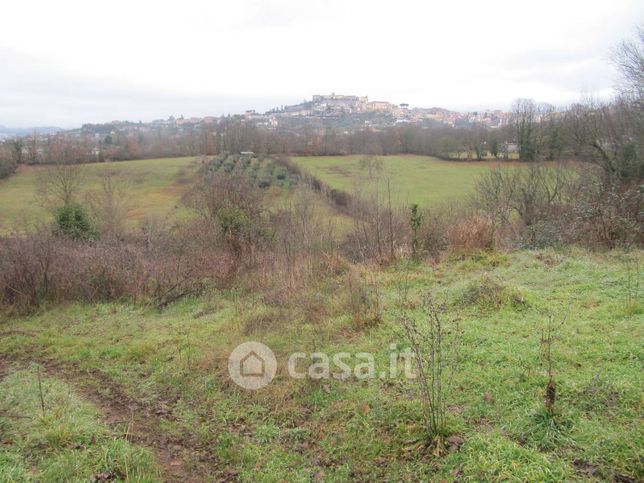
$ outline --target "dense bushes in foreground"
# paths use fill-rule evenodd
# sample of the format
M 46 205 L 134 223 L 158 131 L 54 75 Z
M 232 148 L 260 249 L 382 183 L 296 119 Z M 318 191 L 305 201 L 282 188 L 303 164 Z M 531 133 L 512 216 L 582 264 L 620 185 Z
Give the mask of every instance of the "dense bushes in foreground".
M 120 243 L 74 240 L 53 234 L 46 228 L 30 235 L 6 237 L 0 240 L 0 304 L 21 311 L 27 311 L 44 303 L 80 300 L 89 302 L 122 299 L 150 301 L 156 305 L 162 306 L 181 296 L 197 293 L 210 283 L 222 283 L 229 255 L 216 250 L 206 250 L 195 243 L 189 243 L 186 238 L 160 239 L 153 242 L 143 236 L 130 238 Z

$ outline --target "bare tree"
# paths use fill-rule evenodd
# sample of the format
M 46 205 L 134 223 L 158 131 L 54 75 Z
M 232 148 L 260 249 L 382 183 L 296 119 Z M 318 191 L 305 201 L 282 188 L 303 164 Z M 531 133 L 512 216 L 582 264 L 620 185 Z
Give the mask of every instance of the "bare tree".
M 519 148 L 519 155 L 521 160 L 531 161 L 536 159 L 538 150 L 536 136 L 538 116 L 538 111 L 537 106 L 532 99 L 516 99 L 513 109 L 514 113 L 514 122 L 516 131 L 517 141 Z
M 620 96 L 611 103 L 599 102 L 591 98 L 586 99 L 583 104 L 577 105 L 567 113 L 565 120 L 567 134 L 574 137 L 574 144 L 582 157 L 600 166 L 607 181 L 614 179 L 620 181 L 638 180 L 644 176 L 644 111 L 640 102 L 626 96 Z
M 590 155 L 589 149 L 591 136 L 590 127 L 588 120 L 588 113 L 587 106 L 582 102 L 571 105 L 566 111 L 563 117 L 562 129 L 565 142 L 571 151 L 573 156 L 578 159 L 589 159 Z
M 101 233 L 101 237 L 114 240 L 118 239 L 125 233 L 126 227 L 127 215 L 129 208 L 128 187 L 128 183 L 125 177 L 120 173 L 116 171 L 105 171 L 101 176 L 101 185 L 99 190 L 93 192 L 88 195 L 88 201 L 99 229 Z
M 534 163 L 523 169 L 516 168 L 494 169 L 481 176 L 477 184 L 476 190 L 473 201 L 476 207 L 491 215 L 496 222 L 501 226 L 509 224 L 514 216 L 518 216 L 526 226 L 532 225 L 547 215 L 552 206 L 563 201 L 571 182 L 572 172 L 565 166 L 546 166 L 541 163 Z
M 30 164 L 37 164 L 39 156 L 38 151 L 38 145 L 37 134 L 35 131 L 32 135 L 27 138 L 27 156 L 26 161 Z
M 76 201 L 80 193 L 81 188 L 86 178 L 83 166 L 69 163 L 59 162 L 40 172 L 36 178 L 37 190 L 37 196 L 41 204 L 47 207 L 61 206 L 66 206 Z
M 640 104 L 644 96 L 644 26 L 640 26 L 637 29 L 636 39 L 632 40 L 625 40 L 613 51 L 612 56 L 613 62 L 620 71 L 622 78 L 620 89 L 623 95 L 639 100 Z
M 408 232 L 408 224 L 406 218 L 401 211 L 396 209 L 392 195 L 391 176 L 382 166 L 382 161 L 377 158 L 367 157 L 360 161 L 360 170 L 357 174 L 352 195 L 351 211 L 355 222 L 355 229 L 351 236 L 355 243 L 357 251 L 361 257 L 374 258 L 380 262 L 393 261 L 396 255 L 396 248 Z

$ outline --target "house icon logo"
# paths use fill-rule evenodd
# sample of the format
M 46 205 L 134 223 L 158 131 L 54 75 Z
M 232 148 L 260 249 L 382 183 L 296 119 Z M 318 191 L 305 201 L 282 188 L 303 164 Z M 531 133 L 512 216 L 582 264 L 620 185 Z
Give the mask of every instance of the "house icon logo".
M 240 364 L 240 374 L 244 377 L 260 377 L 264 375 L 266 365 L 264 359 L 260 356 L 254 351 L 251 351 L 245 356 L 241 359 Z
M 270 383 L 275 375 L 277 367 L 276 359 L 271 349 L 267 346 L 258 342 L 245 342 L 236 347 L 231 353 L 228 360 L 229 375 L 234 382 L 245 389 L 253 390 L 261 388 Z

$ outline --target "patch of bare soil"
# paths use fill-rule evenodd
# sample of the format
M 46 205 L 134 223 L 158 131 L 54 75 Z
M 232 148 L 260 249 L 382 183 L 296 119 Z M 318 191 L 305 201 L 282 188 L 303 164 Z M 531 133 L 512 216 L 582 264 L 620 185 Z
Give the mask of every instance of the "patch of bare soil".
M 176 401 L 166 400 L 155 401 L 150 403 L 136 399 L 127 394 L 122 387 L 98 371 L 80 369 L 48 359 L 31 360 L 27 357 L 13 357 L 0 353 L 0 380 L 5 376 L 10 367 L 25 367 L 32 362 L 40 364 L 45 375 L 63 380 L 75 389 L 80 396 L 93 403 L 102 413 L 106 424 L 124 435 L 129 441 L 149 449 L 154 455 L 162 470 L 163 481 L 201 482 L 206 481 L 230 481 L 234 479 L 234 472 L 228 471 L 220 467 L 208 447 L 191 434 L 172 435 L 164 432 L 163 427 L 175 419 L 172 413 L 172 408 Z

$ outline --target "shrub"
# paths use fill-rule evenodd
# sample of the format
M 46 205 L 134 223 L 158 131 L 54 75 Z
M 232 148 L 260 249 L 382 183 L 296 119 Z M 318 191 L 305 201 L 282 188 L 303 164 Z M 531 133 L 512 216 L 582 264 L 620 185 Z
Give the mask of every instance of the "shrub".
M 117 244 L 103 241 L 88 243 L 54 235 L 48 229 L 27 235 L 0 238 L 0 307 L 22 313 L 28 312 L 48 302 L 79 301 L 93 302 L 124 299 L 148 301 L 160 308 L 182 297 L 198 293 L 208 286 L 227 286 L 229 267 L 235 264 L 229 255 L 208 243 L 208 233 L 194 229 L 192 225 L 185 225 L 182 233 L 173 235 L 163 231 L 145 234 L 139 237 L 131 236 Z
M 417 377 L 413 379 L 417 386 L 419 398 L 422 404 L 422 414 L 426 436 L 429 444 L 435 446 L 435 451 L 438 455 L 445 450 L 444 439 L 449 433 L 447 421 L 447 409 L 450 393 L 452 376 L 459 362 L 459 350 L 462 337 L 456 320 L 444 320 L 445 308 L 436 304 L 428 294 L 424 304 L 424 318 L 420 320 L 410 314 L 402 317 L 401 322 L 404 339 L 409 345 L 414 358 Z
M 251 162 L 251 158 L 247 156 L 242 156 L 239 161 L 239 166 L 240 170 L 245 170 L 249 166 Z
M 101 237 L 116 240 L 121 238 L 125 235 L 128 210 L 130 204 L 127 189 L 128 184 L 126 179 L 122 174 L 115 172 L 106 172 L 101 175 L 101 188 L 88 194 L 87 200 Z
M 481 250 L 485 251 L 494 249 L 496 245 L 495 229 L 495 225 L 492 219 L 487 216 L 473 216 L 455 221 L 446 231 L 446 236 L 447 244 L 451 250 L 459 252 L 472 252 Z
M 572 219 L 570 224 L 571 240 L 587 245 L 614 248 L 618 246 L 641 246 L 644 242 L 644 189 L 636 183 L 631 184 L 621 183 L 616 180 L 590 174 L 580 179 L 579 185 L 576 190 L 576 201 L 573 208 Z
M 53 243 L 53 237 L 48 230 L 42 230 L 27 237 L 7 237 L 0 239 L 0 305 L 7 307 L 12 307 L 19 312 L 24 312 L 39 305 L 45 298 L 49 298 L 52 293 L 51 279 L 56 259 Z
M 453 217 L 449 210 L 444 208 L 428 209 L 422 210 L 419 214 L 422 222 L 418 227 L 417 234 L 419 246 L 417 248 L 418 252 L 425 253 L 435 257 L 448 248 L 447 230 Z
M 542 220 L 532 225 L 526 227 L 518 236 L 516 244 L 519 248 L 536 249 L 541 249 L 551 247 L 558 247 L 563 245 L 567 240 L 567 228 L 565 224 L 566 219 L 555 217 L 550 219 Z
M 493 309 L 497 310 L 505 305 L 509 305 L 515 308 L 525 308 L 526 302 L 523 296 L 518 290 L 509 288 L 505 286 L 500 282 L 493 279 L 488 276 L 485 276 L 478 280 L 472 281 L 467 285 L 458 298 L 458 303 L 468 306 L 475 305 L 482 309 Z
M 422 214 L 418 210 L 418 205 L 414 203 L 410 207 L 410 216 L 409 220 L 411 231 L 411 250 L 413 260 L 418 260 L 421 244 L 418 232 L 422 224 Z
M 350 312 L 354 326 L 359 329 L 372 327 L 377 325 L 381 322 L 382 318 L 379 287 L 375 279 L 368 283 L 365 272 L 361 272 L 355 267 L 351 267 L 345 278 L 345 284 L 347 291 L 347 305 Z
M 8 158 L 3 158 L 0 151 L 0 179 L 6 178 L 15 172 L 17 165 L 12 159 Z
M 272 179 L 267 175 L 265 175 L 259 180 L 258 184 L 258 188 L 264 188 L 262 189 L 270 187 L 272 183 Z
M 81 205 L 74 203 L 70 203 L 57 209 L 55 213 L 55 233 L 73 240 L 79 240 L 86 241 L 95 239 L 97 236 L 97 232 L 87 212 Z
M 560 166 L 552 167 L 537 163 L 532 163 L 528 166 L 521 169 L 511 168 L 490 170 L 479 179 L 473 201 L 474 205 L 501 225 L 507 225 L 517 216 L 525 226 L 529 226 L 547 217 L 549 211 L 552 206 L 564 202 L 566 193 L 571 185 L 572 171 L 568 166 Z
M 286 169 L 282 167 L 278 169 L 277 168 L 276 179 L 277 179 L 282 181 L 286 179 L 288 173 Z

